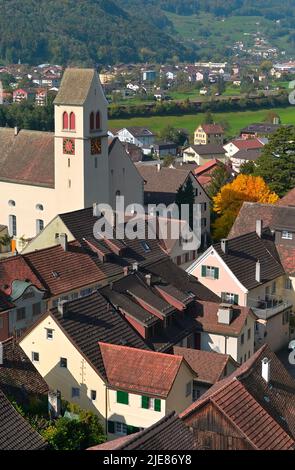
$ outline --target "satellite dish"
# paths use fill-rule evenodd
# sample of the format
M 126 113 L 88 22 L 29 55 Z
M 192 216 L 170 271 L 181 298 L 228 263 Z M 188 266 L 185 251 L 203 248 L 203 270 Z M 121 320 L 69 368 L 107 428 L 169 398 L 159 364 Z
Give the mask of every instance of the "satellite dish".
M 295 339 L 293 340 L 289 343 L 288 349 L 289 347 L 289 350 L 295 350 Z

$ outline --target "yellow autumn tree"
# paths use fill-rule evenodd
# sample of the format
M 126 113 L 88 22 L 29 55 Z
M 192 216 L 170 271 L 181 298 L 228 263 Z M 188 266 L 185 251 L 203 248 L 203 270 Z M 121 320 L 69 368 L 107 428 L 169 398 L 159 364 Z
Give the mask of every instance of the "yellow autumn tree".
M 253 202 L 267 203 L 271 204 L 275 203 L 279 198 L 276 193 L 272 192 L 263 179 L 264 178 L 241 174 L 236 179 L 222 187 L 220 191 L 213 199 L 213 209 L 219 216 L 213 224 L 213 235 L 216 240 L 227 236 L 244 201 Z

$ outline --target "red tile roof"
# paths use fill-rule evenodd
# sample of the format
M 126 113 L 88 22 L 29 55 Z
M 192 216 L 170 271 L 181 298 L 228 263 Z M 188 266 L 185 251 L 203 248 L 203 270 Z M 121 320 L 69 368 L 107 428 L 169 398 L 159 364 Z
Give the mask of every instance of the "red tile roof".
M 264 144 L 262 143 L 257 139 L 237 139 L 230 142 L 230 143 L 234 144 L 239 150 L 246 149 L 255 149 L 264 147 Z
M 224 130 L 222 126 L 218 124 L 204 124 L 201 126 L 205 133 L 208 134 L 223 134 L 224 132 Z
M 283 266 L 285 271 L 290 275 L 295 275 L 295 246 L 284 245 L 279 243 L 276 247 L 279 254 L 280 259 L 281 263 Z
M 240 334 L 243 327 L 248 316 L 249 315 L 255 316 L 251 309 L 249 307 L 233 306 L 234 313 L 233 315 L 233 319 L 230 325 L 224 324 L 218 322 L 218 314 L 219 304 L 211 302 L 197 301 L 198 309 L 198 315 L 195 320 L 201 325 L 203 331 L 215 333 L 227 334 L 237 336 Z
M 139 392 L 166 398 L 170 391 L 183 360 L 181 356 L 159 353 L 132 348 L 124 346 L 113 345 L 99 342 L 99 346 L 101 351 L 108 382 L 112 387 L 127 390 L 131 392 Z
M 14 134 L 14 129 L 6 128 L 0 128 L 0 145 L 1 149 L 0 162 L 0 180 L 5 181 L 18 183 L 31 184 L 44 187 L 54 188 L 54 134 L 49 132 L 45 132 L 26 130 L 20 130 L 16 137 Z
M 202 165 L 198 167 L 193 171 L 196 176 L 198 176 L 204 173 L 205 172 L 209 172 L 210 169 L 212 171 L 217 166 L 223 165 L 221 161 L 217 159 L 211 159 L 203 165 Z
M 23 281 L 28 280 L 39 289 L 43 290 L 44 286 L 41 281 L 34 272 L 26 261 L 25 258 L 20 255 L 18 256 L 10 257 L 0 261 L 0 291 L 4 292 L 7 296 L 11 294 L 12 285 L 12 281 L 19 280 Z
M 209 384 L 213 384 L 227 375 L 226 372 L 226 367 L 229 362 L 234 366 L 238 367 L 238 364 L 234 361 L 230 355 L 187 348 L 179 347 L 175 346 L 173 350 L 176 355 L 183 356 L 186 361 L 192 369 L 196 374 L 196 379 L 201 382 L 204 382 Z
M 295 206 L 295 188 L 294 188 L 288 192 L 284 197 L 277 202 L 277 205 L 284 206 Z
M 262 450 L 286 450 L 295 448 L 294 433 L 294 380 L 288 373 L 276 356 L 266 344 L 246 362 L 228 377 L 215 384 L 198 400 L 179 415 L 186 423 L 191 426 L 198 411 L 209 403 L 218 408 L 219 412 L 225 416 L 250 443 L 254 448 Z M 270 383 L 266 382 L 261 376 L 261 360 L 265 357 L 270 360 L 271 368 Z
M 37 272 L 42 282 L 53 296 L 70 291 L 98 282 L 106 277 L 89 254 L 80 246 L 79 241 L 69 242 L 67 251 L 64 251 L 61 245 L 59 245 L 23 255 L 23 259 Z

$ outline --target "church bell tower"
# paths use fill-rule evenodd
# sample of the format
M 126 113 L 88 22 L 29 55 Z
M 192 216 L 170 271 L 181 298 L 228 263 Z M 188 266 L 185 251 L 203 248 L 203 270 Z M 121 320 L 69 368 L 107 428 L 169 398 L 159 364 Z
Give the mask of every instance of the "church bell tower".
M 108 104 L 101 86 L 97 72 L 93 69 L 80 69 L 70 68 L 65 70 L 60 89 L 54 102 L 55 110 L 55 188 L 57 213 L 68 212 L 89 207 L 94 203 L 109 203 L 110 196 L 109 181 L 108 136 L 108 125 L 107 112 Z

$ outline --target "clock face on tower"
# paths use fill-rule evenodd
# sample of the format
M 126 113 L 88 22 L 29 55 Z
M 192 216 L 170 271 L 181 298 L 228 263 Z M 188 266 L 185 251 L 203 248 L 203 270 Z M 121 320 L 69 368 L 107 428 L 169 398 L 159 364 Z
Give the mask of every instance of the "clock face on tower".
M 63 153 L 69 155 L 74 155 L 75 153 L 75 143 L 74 139 L 70 138 L 64 138 L 63 141 Z
M 91 141 L 91 155 L 96 155 L 101 154 L 101 138 L 92 138 Z

